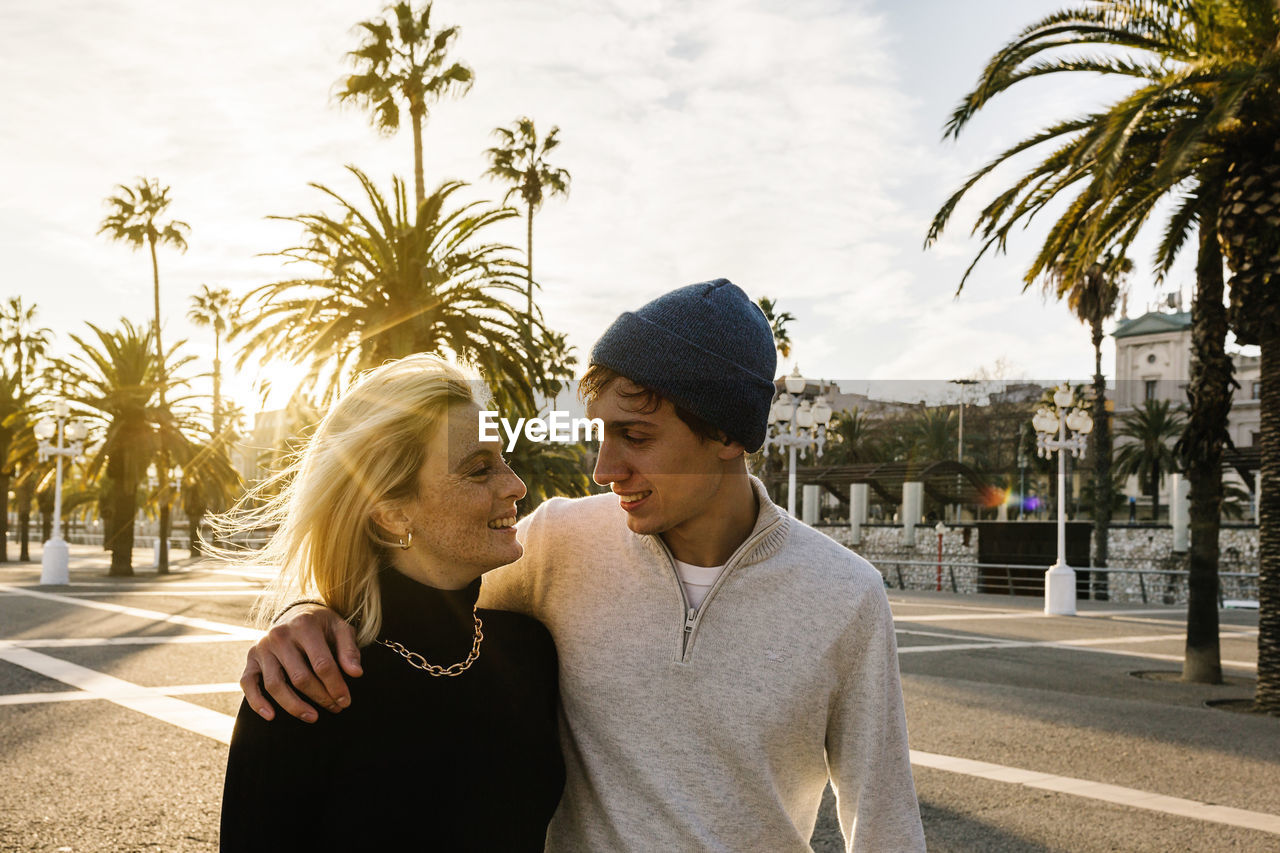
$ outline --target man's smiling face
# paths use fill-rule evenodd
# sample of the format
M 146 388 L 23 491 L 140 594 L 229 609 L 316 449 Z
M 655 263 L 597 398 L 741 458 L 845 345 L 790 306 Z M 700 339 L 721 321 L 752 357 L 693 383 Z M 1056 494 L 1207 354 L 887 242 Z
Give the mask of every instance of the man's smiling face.
M 599 485 L 609 485 L 627 514 L 628 526 L 635 533 L 661 534 L 683 527 L 694 527 L 717 512 L 716 499 L 725 475 L 725 459 L 741 456 L 741 447 L 701 438 L 681 419 L 670 402 L 663 399 L 655 411 L 645 412 L 644 398 L 633 396 L 641 387 L 620 376 L 587 403 L 587 416 L 603 420 L 605 427 L 593 478 Z

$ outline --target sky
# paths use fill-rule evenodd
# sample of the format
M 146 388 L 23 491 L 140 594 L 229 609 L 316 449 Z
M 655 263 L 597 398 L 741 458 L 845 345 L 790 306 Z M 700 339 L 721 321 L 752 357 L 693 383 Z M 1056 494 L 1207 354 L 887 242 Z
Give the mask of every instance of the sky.
M 782 365 L 861 393 L 906 380 L 943 380 L 981 375 L 1055 382 L 1093 374 L 1089 332 L 1063 306 L 1022 290 L 1022 274 L 1036 245 L 1036 227 L 1015 236 L 1008 255 L 983 261 L 958 298 L 956 285 L 980 244 L 967 234 L 975 212 L 1002 186 L 997 178 L 960 207 L 943 241 L 925 252 L 923 240 L 934 212 L 963 179 L 1000 150 L 1051 121 L 1112 99 L 1120 90 L 1105 81 L 1036 81 L 985 108 L 957 141 L 941 141 L 941 126 L 993 52 L 1031 21 L 1061 6 L 1060 0 L 787 0 L 436 0 L 432 25 L 462 28 L 451 56 L 475 69 L 469 95 L 434 106 L 424 137 L 428 189 L 451 177 L 467 181 L 466 199 L 499 200 L 505 189 L 482 178 L 493 129 L 528 114 L 542 131 L 558 125 L 562 142 L 552 161 L 572 173 L 571 195 L 547 201 L 535 220 L 535 269 L 547 324 L 567 333 L 581 360 L 611 320 L 674 287 L 723 276 L 792 313 L 793 358 Z M 211 334 L 186 320 L 191 297 L 204 283 L 237 293 L 296 274 L 271 255 L 299 239 L 298 226 L 266 218 L 333 209 L 311 182 L 354 197 L 357 183 L 344 167 L 355 164 L 386 189 L 394 173 L 412 179 L 412 135 L 380 136 L 357 107 L 338 107 L 332 94 L 359 39 L 354 24 L 381 14 L 382 3 L 359 0 L 224 0 L 215 4 L 150 0 L 49 0 L 7 8 L 0 43 L 0 150 L 4 296 L 20 295 L 55 333 L 54 354 L 65 354 L 87 321 L 114 328 L 122 316 L 145 323 L 153 313 L 150 260 L 96 233 L 115 185 L 153 176 L 172 189 L 171 215 L 191 225 L 188 252 L 160 251 L 165 341 L 182 339 L 207 370 L 214 350 Z M 225 379 L 225 387 L 250 413 L 260 407 L 252 385 L 267 374 L 283 385 L 288 373 L 255 364 Z M 1147 261 L 1150 242 L 1137 251 L 1128 315 L 1136 317 L 1159 297 Z M 1194 271 L 1188 258 L 1163 287 L 1189 294 Z M 523 248 L 523 222 L 515 219 L 494 235 Z M 1109 339 L 1103 365 L 1114 363 Z

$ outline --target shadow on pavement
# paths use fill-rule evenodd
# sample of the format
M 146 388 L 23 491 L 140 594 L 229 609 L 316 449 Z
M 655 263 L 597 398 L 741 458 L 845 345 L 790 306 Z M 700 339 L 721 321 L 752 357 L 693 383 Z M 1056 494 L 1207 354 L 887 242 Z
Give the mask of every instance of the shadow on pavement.
M 945 853 L 949 851 L 981 851 L 989 853 L 1050 853 L 1056 849 L 1013 834 L 997 826 L 961 813 L 922 801 L 920 806 L 928 850 L 932 853 Z

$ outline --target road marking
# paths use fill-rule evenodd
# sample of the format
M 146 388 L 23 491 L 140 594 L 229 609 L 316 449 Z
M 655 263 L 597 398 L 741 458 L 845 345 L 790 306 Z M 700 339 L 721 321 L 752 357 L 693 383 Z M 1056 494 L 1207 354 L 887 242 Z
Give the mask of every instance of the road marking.
M 918 601 L 889 597 L 891 606 L 897 605 L 935 609 L 946 609 L 993 613 L 1023 613 L 1028 611 L 1020 609 L 1002 608 L 993 606 L 989 607 L 974 605 L 945 604 L 928 601 Z
M 1036 641 L 1016 640 L 993 637 L 971 636 L 956 637 L 957 639 L 974 641 L 961 644 L 944 644 L 908 647 L 899 651 L 919 652 L 924 651 L 944 651 L 950 649 L 1054 647 L 1058 646 L 1079 647 L 1112 643 L 1133 643 L 1185 639 L 1184 635 L 1176 634 L 1152 635 L 1096 638 L 1056 641 Z
M 0 648 L 64 648 L 106 646 L 226 643 L 251 642 L 252 638 L 235 635 L 213 634 L 185 634 L 181 635 L 146 635 L 99 638 L 39 638 L 6 640 L 0 639 Z
M 1158 794 L 1141 790 L 956 757 L 911 750 L 910 755 L 913 765 L 1044 790 L 1059 792 L 1121 805 L 1277 834 L 1280 834 L 1280 816 Z
M 1159 609 L 1132 609 L 1089 611 L 1080 611 L 1075 615 L 1092 618 L 1106 618 L 1114 616 L 1168 615 L 1175 616 L 1185 619 L 1185 607 L 1172 605 Z
M 95 696 L 183 729 L 206 736 L 228 745 L 235 718 L 198 705 L 160 694 L 155 691 L 30 649 L 14 648 L 0 648 L 0 660 L 4 660 L 50 678 L 69 684 Z
M 104 602 L 93 601 L 18 587 L 0 584 L 0 592 L 21 595 L 94 609 L 98 609 L 158 622 L 163 622 L 228 634 L 234 634 L 241 637 L 255 640 L 262 636 L 262 632 L 252 629 L 214 621 L 170 614 L 160 611 L 148 610 Z
M 932 607 L 944 607 L 955 609 L 971 610 L 972 614 L 932 614 L 920 616 L 914 616 L 907 614 L 894 614 L 895 620 L 907 622 L 977 621 L 987 619 L 1015 619 L 1052 618 L 1040 611 L 984 611 L 953 605 L 918 605 Z M 1178 623 L 1186 620 L 1184 615 L 1180 621 L 1175 621 L 1182 611 L 1168 609 L 1156 610 L 1137 610 L 1091 611 L 1078 611 L 1077 616 L 1096 620 L 1116 617 L 1160 614 L 1176 618 L 1157 621 Z
M 895 628 L 895 633 L 914 636 L 922 636 L 961 640 L 972 640 L 995 644 L 1019 642 L 1014 640 L 1004 641 L 997 638 L 992 638 L 985 635 L 946 633 L 935 631 L 925 631 L 899 628 Z
M 77 582 L 67 585 L 67 589 L 74 590 L 93 588 L 106 588 L 124 592 L 136 589 L 213 588 L 245 589 L 250 587 L 248 583 L 232 581 L 210 581 L 191 580 L 187 581 L 157 582 L 116 583 L 106 582 Z
M 898 654 L 907 654 L 996 649 L 1029 648 L 1055 648 L 1159 660 L 1182 661 L 1183 656 L 1096 647 L 1107 644 L 1141 643 L 1167 641 L 1185 641 L 1185 634 L 1167 634 L 1162 635 L 1092 638 L 1058 641 L 1020 641 L 995 638 L 981 641 L 899 647 Z M 1240 669 L 1257 670 L 1256 662 L 1230 660 L 1221 660 L 1221 665 Z M 1226 639 L 1252 637 L 1248 634 L 1227 633 L 1219 636 Z M 958 639 L 973 639 L 967 636 Z
M 172 591 L 163 591 L 155 589 L 142 590 L 100 591 L 69 592 L 62 594 L 69 597 L 109 597 L 132 596 L 157 596 L 180 597 L 205 596 L 259 596 L 263 592 L 259 589 L 251 589 L 239 588 L 237 589 L 217 590 L 195 589 L 180 589 Z
M 14 694 L 0 694 L 0 706 L 7 705 L 32 704 L 90 700 L 102 700 L 101 695 L 78 690 L 70 691 Z M 225 683 L 185 685 L 162 687 L 138 687 L 139 695 L 165 695 L 170 696 L 227 693 L 238 693 L 241 689 L 237 681 Z
M 1049 618 L 1043 612 L 1033 611 L 1019 611 L 1017 612 L 975 612 L 971 614 L 934 614 L 921 616 L 901 615 L 895 615 L 895 621 L 899 621 L 915 623 L 920 622 L 971 621 L 1022 619 L 1042 619 Z
M 255 568 L 243 567 L 241 568 L 227 568 L 211 569 L 203 570 L 213 574 L 228 575 L 247 578 L 264 581 L 270 581 L 278 574 L 275 570 L 267 568 Z
M 255 640 L 262 632 L 228 624 L 0 585 L 0 593 L 18 594 L 218 632 L 212 635 L 189 635 L 154 637 L 73 638 L 0 641 L 0 659 L 78 688 L 79 692 L 31 693 L 0 696 L 0 705 L 9 705 L 102 699 L 228 745 L 235 718 L 173 697 L 180 695 L 238 692 L 238 682 L 146 688 L 36 651 L 32 648 L 83 645 L 168 644 Z M 1280 816 L 1203 803 L 1124 787 L 956 757 L 911 750 L 911 760 L 914 765 L 1186 817 L 1280 834 Z M 980 642 L 904 648 L 900 652 L 1029 647 L 1053 647 L 1112 654 L 1178 660 L 1173 656 L 1143 654 L 1096 647 L 1102 644 L 1183 639 L 1179 634 L 1150 636 L 1031 642 L 993 638 Z M 1041 614 L 989 613 L 985 616 L 959 618 L 1014 618 Z M 898 633 L 943 637 L 955 636 L 941 633 L 898 629 Z M 1256 666 L 1245 662 L 1222 661 L 1224 665 Z M 1226 633 L 1224 637 L 1248 636 Z

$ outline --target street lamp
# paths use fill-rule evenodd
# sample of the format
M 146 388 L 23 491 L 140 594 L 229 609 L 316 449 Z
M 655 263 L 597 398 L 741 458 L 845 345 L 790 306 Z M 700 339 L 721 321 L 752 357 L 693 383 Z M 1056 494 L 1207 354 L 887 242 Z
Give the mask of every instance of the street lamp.
M 965 387 L 970 385 L 977 384 L 977 379 L 958 379 L 949 381 L 960 386 L 959 414 L 957 452 L 957 462 L 963 464 L 964 430 Z M 959 502 L 954 507 L 954 521 L 959 524 L 961 510 Z M 961 485 L 960 475 L 956 476 L 957 487 Z
M 63 456 L 71 460 L 83 452 L 83 440 L 87 434 L 87 428 L 79 422 L 68 420 L 70 413 L 68 404 L 62 400 L 56 400 L 53 404 L 54 420 L 42 420 L 35 425 L 34 433 L 38 441 L 39 456 L 42 462 L 50 456 L 56 457 L 55 484 L 55 498 L 51 538 L 43 544 L 41 584 L 52 585 L 64 585 L 69 583 L 69 547 L 62 537 L 61 524 L 62 480 Z
M 816 448 L 816 455 L 820 457 L 825 446 L 827 428 L 831 425 L 833 412 L 825 397 L 819 394 L 813 401 L 804 396 L 808 381 L 798 372 L 798 365 L 784 380 L 784 391 L 779 394 L 770 408 L 768 436 L 764 445 L 764 450 L 788 448 L 788 512 L 794 517 L 796 510 L 797 449 L 807 450 Z
M 1074 615 L 1076 611 L 1076 586 L 1075 573 L 1067 564 L 1065 553 L 1065 513 L 1066 463 L 1065 452 L 1070 452 L 1079 459 L 1086 447 L 1087 437 L 1093 427 L 1092 419 L 1084 407 L 1069 408 L 1073 398 L 1071 388 L 1064 382 L 1054 391 L 1053 400 L 1056 408 L 1040 407 L 1031 421 L 1037 433 L 1037 448 L 1039 455 L 1047 459 L 1056 451 L 1059 459 L 1058 486 L 1057 560 L 1045 574 L 1045 613 L 1051 615 Z

